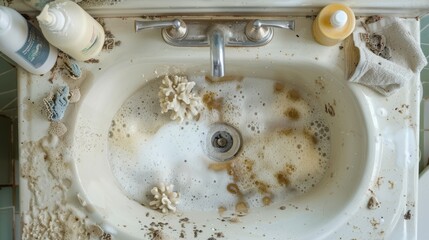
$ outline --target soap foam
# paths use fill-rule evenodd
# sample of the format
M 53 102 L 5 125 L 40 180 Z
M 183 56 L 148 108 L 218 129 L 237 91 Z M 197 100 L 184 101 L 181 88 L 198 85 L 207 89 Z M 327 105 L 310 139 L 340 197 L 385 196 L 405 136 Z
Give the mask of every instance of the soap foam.
M 275 202 L 286 201 L 294 196 L 311 190 L 323 177 L 329 163 L 330 153 L 330 128 L 323 122 L 322 108 L 311 94 L 288 85 L 270 80 L 248 78 L 217 83 L 209 82 L 203 77 L 189 77 L 190 81 L 196 81 L 194 91 L 201 96 L 208 94 L 215 100 L 222 99 L 222 105 L 215 108 L 206 107 L 201 113 L 199 121 L 190 121 L 181 123 L 170 121 L 166 115 L 161 115 L 157 94 L 160 81 L 151 81 L 124 103 L 114 118 L 109 132 L 109 162 L 114 175 L 127 196 L 147 206 L 151 199 L 150 189 L 162 182 L 166 184 L 173 184 L 180 195 L 178 207 L 179 211 L 200 209 L 209 211 L 216 210 L 221 206 L 232 211 L 241 200 L 250 207 L 258 207 Z M 229 163 L 215 167 L 218 163 L 208 158 L 205 153 L 207 135 L 211 124 L 220 121 L 232 125 L 241 133 L 243 141 L 242 151 Z M 236 183 L 240 193 L 231 193 L 226 187 Z M 286 112 L 293 109 L 291 114 Z

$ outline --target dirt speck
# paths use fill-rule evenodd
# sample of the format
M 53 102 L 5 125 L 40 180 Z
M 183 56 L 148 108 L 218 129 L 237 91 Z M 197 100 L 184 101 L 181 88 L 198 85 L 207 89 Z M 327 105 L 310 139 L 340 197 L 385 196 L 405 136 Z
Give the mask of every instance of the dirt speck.
M 325 104 L 325 112 L 329 114 L 330 116 L 334 117 L 335 115 L 335 110 L 333 106 L 329 103 Z
M 404 219 L 406 220 L 410 220 L 412 216 L 411 211 L 412 210 L 408 210 L 404 215 Z
M 380 207 L 380 203 L 376 198 L 375 196 L 371 196 L 367 204 L 367 208 L 372 210 L 375 209 L 379 208 Z

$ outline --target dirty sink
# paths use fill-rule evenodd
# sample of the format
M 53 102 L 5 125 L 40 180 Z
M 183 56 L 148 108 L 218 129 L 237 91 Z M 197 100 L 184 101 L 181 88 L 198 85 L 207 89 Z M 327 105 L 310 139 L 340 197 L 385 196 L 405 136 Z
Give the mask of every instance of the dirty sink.
M 98 16 L 107 34 L 105 46 L 99 57 L 78 65 L 82 74 L 76 78 L 63 63 L 68 60 L 63 54 L 53 72 L 38 77 L 19 69 L 19 134 L 20 138 L 22 235 L 24 239 L 416 239 L 416 221 L 418 164 L 419 104 L 421 97 L 421 88 L 418 74 L 393 96 L 384 97 L 364 86 L 347 82 L 346 53 L 344 44 L 328 47 L 317 45 L 311 34 L 312 19 L 323 3 L 310 1 L 291 3 L 274 2 L 264 8 L 254 1 L 240 3 L 203 1 L 196 7 L 186 0 L 173 11 L 166 1 L 123 1 L 105 6 L 91 5 L 86 7 L 93 16 Z M 216 22 L 273 21 L 294 22 L 294 30 L 273 28 L 273 37 L 267 45 L 248 47 L 225 47 L 224 75 L 220 77 L 213 76 L 209 47 L 178 47 L 164 42 L 160 28 L 135 32 L 135 21 L 172 21 L 177 18 L 187 23 L 200 20 Z M 201 100 L 198 113 L 189 118 L 172 120 L 169 112 L 163 114 L 160 105 L 160 87 L 169 80 L 183 78 L 195 83 L 192 90 L 194 98 Z M 429 6 L 421 0 L 404 5 L 399 1 L 388 1 L 390 8 L 367 1 L 349 3 L 358 17 L 378 13 L 408 17 L 405 21 L 412 35 L 419 40 L 419 17 Z M 60 128 L 46 117 L 44 99 L 65 87 L 79 92 L 80 99 L 68 106 Z M 151 189 L 172 183 L 177 194 L 178 204 L 164 212 L 153 209 Z M 16 9 L 32 12 L 26 6 L 16 3 Z

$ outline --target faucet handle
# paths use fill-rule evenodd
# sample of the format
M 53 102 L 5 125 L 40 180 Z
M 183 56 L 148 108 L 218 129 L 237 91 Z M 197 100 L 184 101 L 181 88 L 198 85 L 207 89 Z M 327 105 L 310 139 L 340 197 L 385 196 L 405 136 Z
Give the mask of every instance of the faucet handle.
M 163 32 L 167 35 L 167 37 L 171 39 L 175 39 L 179 40 L 184 38 L 187 34 L 187 27 L 185 23 L 181 20 L 179 19 L 173 19 L 175 20 L 157 21 L 135 21 L 135 31 L 137 32 L 141 30 L 159 28 L 163 28 Z
M 248 23 L 245 30 L 246 35 L 251 41 L 255 42 L 264 41 L 272 36 L 273 32 L 272 27 L 287 29 L 294 31 L 295 27 L 295 22 L 292 20 L 262 20 L 258 19 Z

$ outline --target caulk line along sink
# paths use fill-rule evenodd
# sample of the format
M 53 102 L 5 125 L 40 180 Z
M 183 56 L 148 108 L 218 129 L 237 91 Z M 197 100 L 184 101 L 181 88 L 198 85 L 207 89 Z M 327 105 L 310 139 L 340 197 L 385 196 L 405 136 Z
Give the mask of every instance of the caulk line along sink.
M 275 18 L 286 21 L 295 20 L 295 32 L 274 28 L 274 37 L 268 45 L 257 47 L 225 47 L 225 78 L 211 78 L 209 47 L 174 47 L 163 42 L 159 28 L 135 33 L 134 22 L 142 18 L 103 18 L 107 38 L 111 41 L 97 58 L 85 63 L 79 63 L 83 75 L 76 80 L 60 69 L 42 76 L 30 75 L 19 68 L 19 118 L 21 173 L 21 205 L 24 239 L 283 239 L 416 239 L 416 194 L 418 170 L 418 144 L 420 83 L 417 75 L 392 97 L 384 97 L 363 86 L 346 82 L 345 46 L 323 47 L 314 41 L 311 34 L 312 19 L 304 17 Z M 160 104 L 160 85 L 177 89 L 168 80 L 181 82 L 192 90 L 192 99 L 201 103 L 193 106 L 200 111 L 189 118 L 170 120 L 170 111 L 162 115 Z M 51 93 L 55 93 L 64 86 L 80 91 L 80 100 L 69 105 L 61 122 L 67 130 L 63 136 L 54 131 L 44 112 L 43 100 Z M 162 194 L 163 190 L 179 202 L 166 203 L 164 212 L 153 209 L 153 193 Z M 405 20 L 412 34 L 418 39 L 419 22 L 414 19 Z

